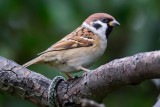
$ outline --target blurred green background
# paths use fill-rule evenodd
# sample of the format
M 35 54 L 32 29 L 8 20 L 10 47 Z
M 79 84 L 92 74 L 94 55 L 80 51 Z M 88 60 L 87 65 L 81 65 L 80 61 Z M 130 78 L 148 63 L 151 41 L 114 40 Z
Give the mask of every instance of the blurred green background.
M 100 59 L 93 65 L 92 69 L 93 69 L 114 59 L 132 55 L 141 52 L 151 51 L 160 49 L 160 1 L 158 0 L 103 0 L 38 0 L 0 0 L 0 56 L 10 59 L 18 63 L 18 64 L 22 64 L 30 60 L 36 56 L 36 54 L 43 51 L 67 34 L 74 30 L 76 28 L 81 25 L 85 18 L 94 13 L 99 12 L 103 12 L 108 13 L 112 15 L 120 22 L 121 26 L 115 28 L 112 33 L 109 39 L 108 46 L 106 52 L 101 59 Z M 150 81 L 146 81 L 136 86 L 127 86 L 120 89 L 111 93 L 104 99 L 104 103 L 109 107 L 151 107 L 155 103 L 158 92 L 155 86 Z M 37 107 L 31 103 L 15 97 L 6 94 L 0 93 L 0 107 Z M 64 75 L 60 73 L 45 65 L 34 65 L 28 68 L 40 73 L 48 77 L 48 78 L 52 78 L 57 75 Z

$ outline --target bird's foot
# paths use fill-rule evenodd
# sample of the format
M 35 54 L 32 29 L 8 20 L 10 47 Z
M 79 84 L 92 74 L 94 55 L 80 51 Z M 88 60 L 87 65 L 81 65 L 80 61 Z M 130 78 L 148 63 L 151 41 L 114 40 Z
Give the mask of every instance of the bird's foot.
M 66 75 L 68 79 L 74 79 L 67 73 L 64 74 Z
M 82 70 L 86 72 L 88 72 L 92 71 L 88 69 L 81 66 L 77 67 L 74 68 L 77 70 Z

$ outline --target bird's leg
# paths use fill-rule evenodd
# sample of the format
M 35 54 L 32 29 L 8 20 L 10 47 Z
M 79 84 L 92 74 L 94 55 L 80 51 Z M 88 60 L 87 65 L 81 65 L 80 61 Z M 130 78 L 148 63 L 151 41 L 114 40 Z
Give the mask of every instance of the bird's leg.
M 66 78 L 72 79 L 72 78 L 69 74 L 65 72 L 65 75 L 68 77 Z
M 83 67 L 81 66 L 75 67 L 76 70 L 82 70 L 86 72 L 89 72 L 90 70 Z

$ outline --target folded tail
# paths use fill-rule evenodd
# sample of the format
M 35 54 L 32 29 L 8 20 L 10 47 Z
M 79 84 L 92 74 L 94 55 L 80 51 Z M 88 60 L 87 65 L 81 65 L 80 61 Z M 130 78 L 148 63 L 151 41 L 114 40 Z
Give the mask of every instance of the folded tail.
M 22 67 L 27 67 L 33 64 L 38 63 L 42 61 L 42 57 L 40 56 L 36 58 L 31 60 L 31 61 L 28 62 L 22 65 Z

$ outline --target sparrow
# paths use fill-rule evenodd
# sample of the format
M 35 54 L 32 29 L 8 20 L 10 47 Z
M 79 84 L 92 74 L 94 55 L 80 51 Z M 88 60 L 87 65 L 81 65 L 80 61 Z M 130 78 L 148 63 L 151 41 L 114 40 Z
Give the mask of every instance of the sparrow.
M 80 70 L 86 71 L 87 72 L 91 70 L 87 69 L 90 66 L 98 59 L 102 56 L 106 49 L 107 45 L 107 41 L 110 34 L 114 26 L 119 25 L 120 25 L 118 21 L 116 21 L 114 17 L 108 14 L 104 13 L 97 13 L 90 15 L 82 24 L 82 25 L 53 45 L 46 50 L 38 54 L 39 56 L 36 58 L 22 65 L 22 67 L 27 67 L 33 64 L 37 63 L 41 63 L 46 64 L 66 74 L 68 78 L 72 77 L 68 74 L 71 73 L 77 72 Z

